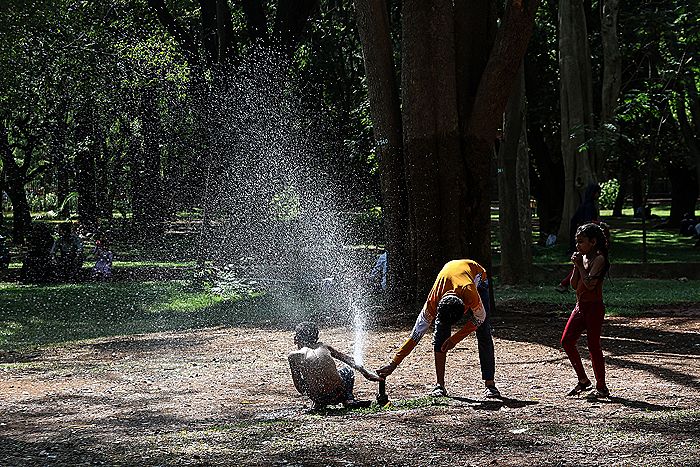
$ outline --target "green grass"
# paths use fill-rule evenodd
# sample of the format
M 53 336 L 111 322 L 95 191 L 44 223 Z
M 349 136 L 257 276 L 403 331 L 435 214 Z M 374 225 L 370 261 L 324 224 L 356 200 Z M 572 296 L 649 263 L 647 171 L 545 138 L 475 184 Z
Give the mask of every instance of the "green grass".
M 606 306 L 607 314 L 633 316 L 645 313 L 658 308 L 700 304 L 700 280 L 690 281 L 647 279 L 625 279 L 613 278 L 605 281 L 603 294 Z M 495 292 L 497 305 L 502 304 L 508 305 L 517 304 L 532 307 L 543 306 L 548 309 L 555 308 L 559 309 L 563 312 L 568 312 L 573 306 L 575 302 L 575 296 L 573 292 L 566 294 L 560 294 L 556 292 L 551 284 L 541 285 L 510 287 L 497 287 Z
M 169 268 L 181 268 L 194 267 L 197 263 L 194 261 L 170 261 L 148 260 L 143 260 L 123 261 L 115 260 L 113 263 L 114 268 L 142 268 L 146 267 Z
M 69 284 L 42 286 L 30 286 L 0 283 L 0 349 L 5 350 L 38 346 L 105 336 L 130 334 L 215 325 L 226 321 L 226 309 L 219 306 L 224 302 L 236 302 L 240 297 L 224 298 L 206 291 L 191 290 L 184 282 L 140 282 Z
M 660 223 L 660 219 L 653 219 L 647 223 L 646 238 L 646 259 L 648 263 L 691 262 L 700 262 L 700 248 L 693 247 L 696 240 L 689 237 L 680 236 L 675 228 L 671 230 L 650 228 Z M 601 211 L 601 218 L 610 226 L 611 236 L 611 262 L 616 263 L 638 263 L 643 262 L 643 239 L 642 220 L 632 218 L 632 209 L 627 209 L 622 211 L 625 217 L 619 218 L 611 217 L 612 212 L 608 210 Z M 569 259 L 567 253 L 568 245 L 560 243 L 552 247 L 543 247 L 536 245 L 538 233 L 535 228 L 533 234 L 533 262 L 539 264 L 568 263 Z M 494 264 L 500 264 L 500 242 L 497 222 L 495 222 L 492 234 L 493 256 Z M 654 208 L 653 212 L 664 218 L 669 215 L 670 207 L 662 205 Z M 492 215 L 492 220 L 497 220 L 497 210 Z

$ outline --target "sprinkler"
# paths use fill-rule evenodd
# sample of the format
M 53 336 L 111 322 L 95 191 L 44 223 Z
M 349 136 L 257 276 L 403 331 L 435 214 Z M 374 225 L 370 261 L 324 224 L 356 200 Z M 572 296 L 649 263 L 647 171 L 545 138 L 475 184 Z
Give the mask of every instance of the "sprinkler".
M 383 406 L 387 404 L 389 400 L 389 399 L 386 393 L 386 382 L 384 381 L 380 381 L 379 384 L 378 392 L 376 397 L 376 401 L 378 405 Z

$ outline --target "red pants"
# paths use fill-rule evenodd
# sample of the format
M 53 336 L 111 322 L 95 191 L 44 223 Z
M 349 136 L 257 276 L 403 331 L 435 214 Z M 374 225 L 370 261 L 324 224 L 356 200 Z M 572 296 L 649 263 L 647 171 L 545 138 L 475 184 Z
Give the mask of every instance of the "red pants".
M 580 381 L 588 380 L 576 344 L 583 331 L 586 331 L 589 352 L 595 376 L 597 389 L 606 388 L 604 359 L 600 342 L 601 331 L 605 313 L 605 308 L 603 302 L 595 302 L 591 303 L 577 303 L 566 325 L 561 339 L 561 343 Z

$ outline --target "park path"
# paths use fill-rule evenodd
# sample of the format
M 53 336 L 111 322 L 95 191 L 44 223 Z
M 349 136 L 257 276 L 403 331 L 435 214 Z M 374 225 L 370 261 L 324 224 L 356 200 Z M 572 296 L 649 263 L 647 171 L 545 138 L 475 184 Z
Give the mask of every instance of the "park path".
M 448 358 L 448 399 L 422 398 L 433 379 L 432 356 L 427 337 L 386 383 L 393 408 L 350 412 L 337 408 L 322 414 L 309 413 L 305 399 L 295 393 L 288 374 L 286 354 L 292 347 L 292 331 L 254 327 L 228 327 L 106 338 L 6 357 L 0 368 L 0 465 L 452 465 L 700 465 L 700 313 L 694 310 L 664 310 L 662 317 L 608 319 L 603 338 L 612 399 L 596 402 L 562 397 L 574 382 L 573 372 L 557 344 L 566 316 L 513 310 L 496 317 L 497 381 L 505 398 L 501 401 L 483 400 L 475 338 L 469 336 Z M 366 365 L 376 367 L 387 361 L 408 331 L 407 327 L 371 331 L 367 344 Z M 321 340 L 349 352 L 352 333 L 345 327 L 322 328 Z M 360 378 L 355 392 L 358 398 L 373 399 L 377 386 Z

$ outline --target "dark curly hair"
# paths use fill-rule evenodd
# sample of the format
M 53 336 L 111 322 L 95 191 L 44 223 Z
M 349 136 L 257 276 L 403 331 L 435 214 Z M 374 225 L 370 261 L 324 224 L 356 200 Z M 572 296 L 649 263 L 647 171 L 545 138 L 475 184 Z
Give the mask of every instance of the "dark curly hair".
M 603 256 L 605 260 L 605 265 L 603 270 L 600 275 L 595 278 L 603 278 L 610 268 L 609 253 L 609 241 L 608 239 L 609 233 L 605 233 L 607 229 L 596 223 L 588 223 L 578 227 L 576 231 L 576 236 L 584 236 L 590 240 L 595 239 L 596 241 L 596 248 Z
M 319 333 L 318 327 L 314 323 L 308 322 L 301 322 L 296 326 L 295 341 L 304 346 L 312 345 L 317 343 L 318 339 Z

